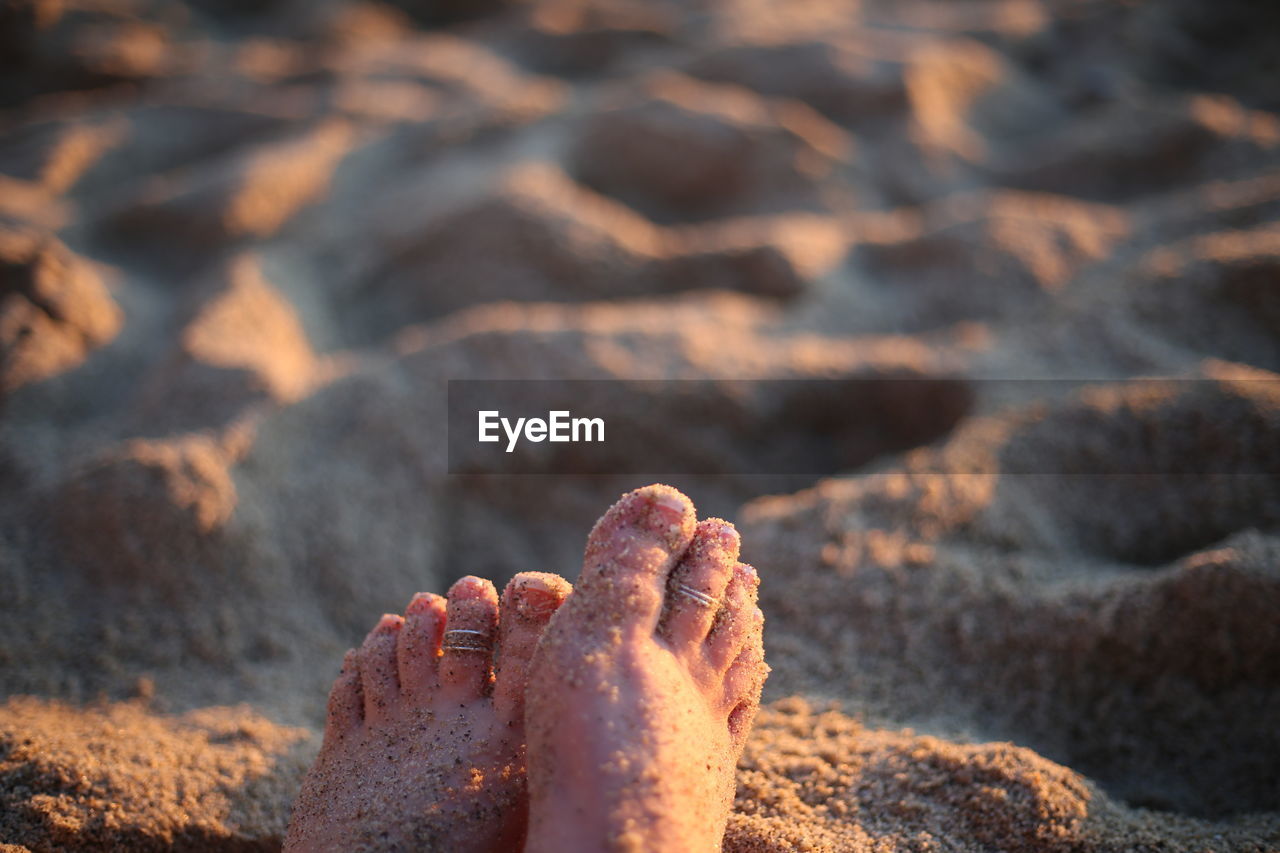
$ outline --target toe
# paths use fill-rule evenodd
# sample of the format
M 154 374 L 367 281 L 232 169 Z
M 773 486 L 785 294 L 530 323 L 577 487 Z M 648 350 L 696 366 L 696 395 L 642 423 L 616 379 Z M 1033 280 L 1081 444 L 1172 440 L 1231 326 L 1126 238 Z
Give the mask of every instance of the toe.
M 441 685 L 466 699 L 486 693 L 492 677 L 492 656 L 498 620 L 498 595 L 491 581 L 468 575 L 456 582 L 448 592 L 446 625 L 442 640 L 442 653 L 439 666 Z
M 543 631 L 552 616 L 573 589 L 568 581 L 555 574 L 534 572 L 516 574 L 503 591 L 499 624 L 498 659 L 494 690 L 495 708 L 504 719 L 510 721 L 523 720 L 524 697 L 530 661 Z
M 332 738 L 341 738 L 349 731 L 359 725 L 363 719 L 363 699 L 358 654 L 355 650 L 349 650 L 345 655 L 340 673 L 331 690 L 328 701 L 325 739 L 326 743 Z
M 753 642 L 739 654 L 725 675 L 725 697 L 728 710 L 727 723 L 731 737 L 737 745 L 742 743 L 750 729 L 759 706 L 762 689 L 770 669 L 764 660 L 763 645 L 759 642 Z
M 437 666 L 440 653 L 441 638 L 446 622 L 446 601 L 444 597 L 428 593 L 417 593 L 406 608 L 404 625 L 399 633 L 397 645 L 397 662 L 399 681 L 402 693 L 407 697 L 417 700 L 424 698 L 437 685 Z
M 723 606 L 717 616 L 706 641 L 707 654 L 712 666 L 719 671 L 726 670 L 746 645 L 762 632 L 763 616 L 756 606 L 756 593 L 759 582 L 758 575 L 750 565 L 738 563 L 725 593 Z
M 687 497 L 669 486 L 651 485 L 626 494 L 596 523 L 588 540 L 581 577 L 576 591 L 570 602 L 580 630 L 626 628 L 648 633 L 655 629 L 662 604 L 668 575 L 688 547 L 694 528 L 694 507 Z
M 739 551 L 739 537 L 733 525 L 720 519 L 707 519 L 698 523 L 689 549 L 671 574 L 661 630 L 675 649 L 698 648 L 707 636 L 736 565 Z
M 397 637 L 404 623 L 402 616 L 392 614 L 384 614 L 376 626 L 368 635 L 357 653 L 359 662 L 365 721 L 375 722 L 387 716 L 399 698 L 399 683 L 396 662 L 396 651 Z

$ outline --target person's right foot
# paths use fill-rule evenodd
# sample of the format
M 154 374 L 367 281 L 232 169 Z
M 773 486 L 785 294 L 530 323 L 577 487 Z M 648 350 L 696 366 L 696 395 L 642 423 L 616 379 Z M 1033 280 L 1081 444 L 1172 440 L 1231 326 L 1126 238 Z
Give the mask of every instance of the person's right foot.
M 753 569 L 737 562 L 740 539 L 731 524 L 714 518 L 696 524 L 692 503 L 677 490 L 656 484 L 627 494 L 599 520 L 589 538 L 580 583 L 550 623 L 535 653 L 527 695 L 526 728 L 529 746 L 530 826 L 526 851 L 674 850 L 719 851 L 733 797 L 736 763 L 755 714 L 768 668 L 763 660 L 762 615 L 755 603 L 758 579 Z
M 436 850 L 460 853 L 520 849 L 528 819 L 524 766 L 524 696 L 530 658 L 546 623 L 571 586 L 557 575 L 526 572 L 513 577 L 500 602 L 491 582 L 470 576 L 455 582 L 447 598 L 423 593 L 413 598 L 404 617 L 385 615 L 357 651 L 349 652 L 331 694 L 322 748 L 298 795 L 284 846 L 286 853 L 370 850 L 389 851 Z

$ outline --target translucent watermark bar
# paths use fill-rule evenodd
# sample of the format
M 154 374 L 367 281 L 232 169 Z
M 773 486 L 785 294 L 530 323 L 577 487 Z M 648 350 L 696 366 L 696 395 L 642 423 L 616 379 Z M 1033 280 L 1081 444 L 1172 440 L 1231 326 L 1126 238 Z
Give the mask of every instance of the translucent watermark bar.
M 454 474 L 607 475 L 825 475 L 862 470 L 875 459 L 929 445 L 942 446 L 977 415 L 1001 418 L 1000 434 L 957 437 L 949 450 L 965 454 L 961 463 L 935 465 L 943 473 L 1100 475 L 1203 474 L 1280 474 L 1280 380 L 1145 379 L 1116 381 L 1054 380 L 974 380 L 955 377 L 875 375 L 824 379 L 733 380 L 452 380 L 448 388 L 448 471 Z

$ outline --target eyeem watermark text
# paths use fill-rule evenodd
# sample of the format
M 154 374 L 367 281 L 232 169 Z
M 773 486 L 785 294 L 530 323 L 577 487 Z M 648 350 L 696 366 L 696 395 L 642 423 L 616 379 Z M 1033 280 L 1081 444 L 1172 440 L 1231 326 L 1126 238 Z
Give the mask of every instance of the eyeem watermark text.
M 498 432 L 500 427 L 507 439 L 506 453 L 512 453 L 521 438 L 531 442 L 549 441 L 555 443 L 603 442 L 605 425 L 603 418 L 572 417 L 571 411 L 563 410 L 549 411 L 546 419 L 536 417 L 511 419 L 502 417 L 498 410 L 480 410 L 478 414 L 478 442 L 498 442 L 502 439 Z

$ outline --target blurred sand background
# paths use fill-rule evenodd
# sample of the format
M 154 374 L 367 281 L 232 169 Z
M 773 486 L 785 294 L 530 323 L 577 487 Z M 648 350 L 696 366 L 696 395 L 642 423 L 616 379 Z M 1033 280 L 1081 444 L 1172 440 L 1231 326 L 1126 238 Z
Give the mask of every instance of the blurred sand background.
M 827 478 L 674 477 L 701 509 L 735 519 L 762 577 L 771 676 L 759 725 L 745 755 L 726 850 L 1280 850 L 1280 376 L 1280 15 L 1272 4 L 1234 0 L 729 0 L 534 0 L 530 3 L 140 0 L 0 0 L 0 831 L 0 850 L 266 850 L 278 848 L 299 776 L 318 747 L 324 697 L 344 650 L 419 589 L 442 591 L 457 576 L 544 569 L 575 577 L 586 529 L 631 479 L 446 477 L 444 386 L 449 378 L 815 380 L 794 398 L 758 401 L 780 444 L 834 446 Z M 735 468 L 736 439 L 749 425 L 729 407 L 717 430 L 683 428 L 678 404 L 618 415 L 653 420 L 654 439 Z M 853 379 L 906 375 L 919 391 L 867 397 Z

